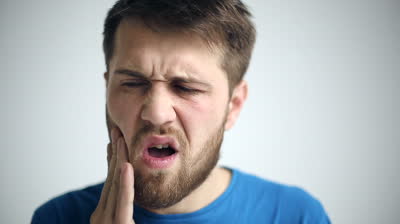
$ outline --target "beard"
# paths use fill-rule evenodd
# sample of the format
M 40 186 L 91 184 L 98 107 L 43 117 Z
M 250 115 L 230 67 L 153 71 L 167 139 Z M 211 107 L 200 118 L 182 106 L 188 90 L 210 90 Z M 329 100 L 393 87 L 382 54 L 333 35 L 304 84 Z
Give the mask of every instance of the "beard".
M 207 178 L 216 165 L 219 159 L 221 144 L 222 146 L 226 116 L 222 123 L 217 127 L 215 131 L 210 134 L 196 155 L 192 155 L 187 139 L 184 134 L 180 131 L 172 128 L 156 127 L 148 123 L 142 125 L 133 138 L 132 143 L 129 148 L 130 153 L 130 162 L 134 168 L 134 177 L 135 203 L 143 208 L 152 209 L 158 209 L 167 208 L 179 202 L 202 184 Z M 174 137 L 178 141 L 181 148 L 179 152 L 179 156 L 180 166 L 174 172 L 164 171 L 158 171 L 150 173 L 146 173 L 135 167 L 135 165 L 140 158 L 139 150 L 139 145 L 145 137 L 151 135 L 166 135 Z M 109 117 L 108 111 L 106 111 L 107 126 L 110 132 L 111 127 L 116 126 Z

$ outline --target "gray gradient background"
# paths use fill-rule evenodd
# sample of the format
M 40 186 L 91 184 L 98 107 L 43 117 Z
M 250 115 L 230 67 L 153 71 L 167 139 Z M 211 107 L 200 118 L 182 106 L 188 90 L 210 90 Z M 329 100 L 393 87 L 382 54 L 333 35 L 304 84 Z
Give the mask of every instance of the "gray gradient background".
M 309 0 L 301 1 L 277 0 L 259 1 L 247 1 L 254 14 L 258 37 L 253 59 L 246 78 L 250 85 L 249 99 L 236 126 L 226 134 L 221 164 L 235 167 L 275 181 L 301 186 L 321 200 L 334 223 L 398 223 L 400 219 L 399 147 L 400 143 L 400 76 L 400 1 L 337 0 L 333 1 Z M 1 73 L 0 92 L 2 106 L 0 112 L 1 184 L 0 223 L 28 223 L 35 208 L 55 195 L 102 181 L 106 174 L 106 151 L 107 137 L 104 115 L 105 91 L 102 76 L 105 68 L 101 48 L 103 20 L 107 10 L 115 2 L 110 0 L 70 1 L 39 0 L 35 1 L 2 0 L 0 4 L 0 21 L 1 25 L 0 58 Z

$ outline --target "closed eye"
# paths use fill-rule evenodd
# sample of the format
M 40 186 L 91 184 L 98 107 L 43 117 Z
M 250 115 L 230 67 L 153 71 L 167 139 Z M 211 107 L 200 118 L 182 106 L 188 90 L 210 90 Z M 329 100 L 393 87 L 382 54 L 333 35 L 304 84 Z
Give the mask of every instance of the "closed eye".
M 130 82 L 125 82 L 121 85 L 124 86 L 131 88 L 144 87 L 148 85 L 148 83 L 143 81 L 128 81 Z
M 197 89 L 190 88 L 183 85 L 178 84 L 174 84 L 176 85 L 173 85 L 173 88 L 177 91 L 182 93 L 193 94 L 200 93 L 201 91 Z

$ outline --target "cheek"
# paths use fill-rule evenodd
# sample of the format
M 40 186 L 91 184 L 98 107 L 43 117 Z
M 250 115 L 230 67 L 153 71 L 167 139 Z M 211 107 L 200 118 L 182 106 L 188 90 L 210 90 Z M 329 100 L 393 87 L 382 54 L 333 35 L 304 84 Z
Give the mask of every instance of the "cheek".
M 226 105 L 225 101 L 216 97 L 214 98 L 209 97 L 195 102 L 183 102 L 177 105 L 176 106 L 176 112 L 178 116 L 187 135 L 190 144 L 194 150 L 199 148 L 210 138 L 210 134 L 214 132 L 218 128 L 222 125 L 223 120 L 225 116 L 225 111 Z
M 131 102 L 141 102 L 133 96 L 127 94 L 115 92 L 110 92 L 107 96 L 107 102 L 108 110 L 111 120 L 114 122 L 124 135 L 128 145 L 130 144 L 130 140 L 134 133 L 135 123 L 137 119 L 139 112 L 140 105 Z

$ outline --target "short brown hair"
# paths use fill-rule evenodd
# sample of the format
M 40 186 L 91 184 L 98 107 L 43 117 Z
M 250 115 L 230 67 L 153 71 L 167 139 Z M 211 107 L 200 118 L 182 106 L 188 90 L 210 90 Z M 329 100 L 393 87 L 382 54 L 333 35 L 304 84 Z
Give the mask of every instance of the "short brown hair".
M 238 84 L 242 79 L 248 67 L 255 40 L 256 32 L 253 24 L 250 20 L 251 14 L 245 5 L 239 0 L 118 0 L 109 11 L 106 18 L 104 26 L 104 33 L 103 47 L 107 69 L 109 68 L 109 63 L 113 54 L 115 34 L 118 26 L 124 18 L 134 18 L 139 19 L 145 23 L 148 27 L 159 29 L 180 30 L 197 34 L 211 46 L 216 46 L 222 50 L 223 58 L 222 67 L 228 75 L 230 89 Z

